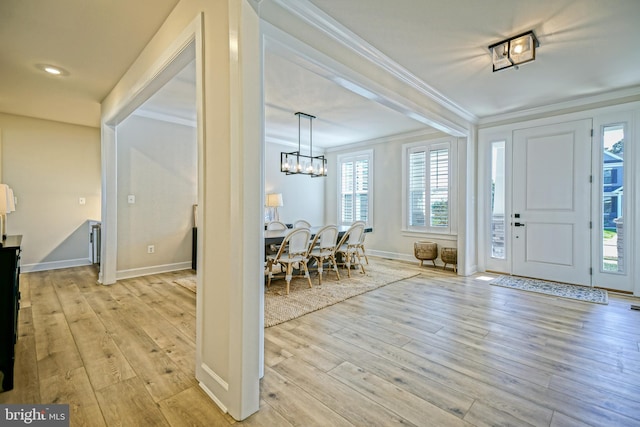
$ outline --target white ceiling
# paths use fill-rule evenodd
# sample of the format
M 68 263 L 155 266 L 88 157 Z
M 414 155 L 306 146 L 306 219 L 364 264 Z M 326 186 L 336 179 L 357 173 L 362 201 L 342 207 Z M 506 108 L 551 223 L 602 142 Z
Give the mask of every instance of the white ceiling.
M 474 1 L 464 0 L 404 0 L 400 3 L 384 0 L 354 1 L 332 0 L 310 0 L 318 7 L 429 85 L 463 108 L 480 118 L 640 85 L 640 0 L 539 0 L 535 1 L 493 0 Z M 518 70 L 491 71 L 491 60 L 487 46 L 503 39 L 533 29 L 541 43 L 534 62 L 524 65 Z
M 317 117 L 313 121 L 313 146 L 331 147 L 403 133 L 425 128 L 425 125 L 418 122 L 342 87 L 333 82 L 310 71 L 297 61 L 293 62 L 270 51 L 267 45 L 264 61 L 265 65 L 264 78 L 266 136 L 268 141 L 284 143 L 297 143 L 298 131 L 298 119 L 294 113 L 300 111 Z M 301 138 L 303 146 L 308 140 L 308 120 L 301 119 Z
M 627 89 L 637 91 L 640 87 L 640 0 L 540 0 L 533 2 L 506 0 L 401 0 L 310 0 L 320 9 L 474 118 L 482 119 L 516 111 Z M 165 19 L 178 0 L 56 0 L 1 0 L 0 5 L 0 111 L 92 126 L 99 126 L 99 105 Z M 424 125 L 355 93 L 314 72 L 301 61 L 283 56 L 281 51 L 270 51 L 267 43 L 265 61 L 265 130 L 268 141 L 297 142 L 297 110 L 314 115 L 314 145 L 327 147 L 424 129 Z M 487 45 L 533 28 L 541 42 L 536 61 L 513 70 L 492 73 Z M 144 107 L 162 114 L 174 114 L 189 120 L 193 120 L 193 91 L 184 97 L 183 90 L 193 70 L 186 70 L 177 82 L 171 82 Z M 70 71 L 69 76 L 56 78 L 44 74 L 35 67 L 42 62 L 58 65 Z M 262 7 L 275 0 L 261 0 Z
M 0 0 L 0 111 L 9 113 L 97 127 L 100 122 L 100 104 L 137 57 L 162 24 L 179 0 Z M 38 63 L 63 67 L 70 74 L 62 77 L 51 76 L 37 68 Z

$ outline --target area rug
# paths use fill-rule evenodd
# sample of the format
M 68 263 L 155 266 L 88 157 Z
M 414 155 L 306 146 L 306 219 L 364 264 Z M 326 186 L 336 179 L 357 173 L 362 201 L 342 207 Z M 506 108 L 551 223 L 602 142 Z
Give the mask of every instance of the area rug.
M 271 286 L 265 291 L 265 328 L 276 325 L 378 288 L 408 278 L 417 276 L 420 272 L 391 268 L 377 264 L 370 257 L 371 263 L 365 266 L 366 273 L 362 274 L 359 269 L 351 271 L 351 278 L 348 278 L 346 272 L 343 268 L 339 269 L 341 279 L 338 281 L 333 271 L 323 273 L 322 285 L 318 285 L 317 275 L 312 272 L 312 279 L 313 287 L 309 289 L 307 280 L 303 277 L 294 277 L 291 283 L 290 294 L 286 296 L 286 282 L 282 280 L 272 280 Z
M 498 277 L 490 282 L 490 284 L 505 287 L 545 294 L 560 297 L 601 304 L 608 304 L 608 294 L 606 290 L 583 286 L 567 284 L 527 278 L 512 276 L 503 276 Z
M 194 293 L 196 293 L 196 277 L 195 275 L 192 277 L 187 277 L 174 280 L 174 284 L 175 283 L 185 288 Z
M 339 281 L 333 271 L 323 273 L 323 283 L 319 287 L 317 272 L 311 272 L 313 288 L 309 288 L 307 280 L 303 277 L 293 276 L 290 287 L 290 294 L 286 296 L 286 283 L 283 278 L 279 278 L 274 274 L 271 285 L 265 292 L 265 327 L 273 326 L 345 300 L 392 283 L 419 275 L 419 272 L 378 265 L 373 261 L 368 265 L 364 264 L 366 273 L 362 274 L 359 270 L 352 270 L 351 279 L 343 267 L 339 269 L 341 279 Z M 174 283 L 196 293 L 196 275 L 192 277 L 175 278 Z

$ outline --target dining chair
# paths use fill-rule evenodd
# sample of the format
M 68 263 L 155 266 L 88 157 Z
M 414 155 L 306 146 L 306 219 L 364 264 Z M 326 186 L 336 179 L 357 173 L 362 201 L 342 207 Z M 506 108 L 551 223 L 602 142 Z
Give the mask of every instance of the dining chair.
M 352 224 L 342 237 L 337 245 L 336 256 L 341 256 L 345 259 L 344 264 L 347 267 L 348 277 L 351 277 L 350 273 L 352 261 L 354 261 L 354 265 L 359 265 L 363 274 L 366 273 L 360 257 L 360 251 L 358 246 L 361 239 L 361 235 L 364 234 L 364 224 L 360 222 Z
M 286 234 L 281 245 L 276 254 L 267 256 L 267 265 L 268 277 L 267 286 L 269 288 L 273 274 L 273 266 L 277 264 L 286 266 L 285 276 L 286 284 L 286 294 L 289 295 L 292 273 L 294 264 L 299 265 L 304 271 L 304 276 L 308 279 L 309 287 L 313 287 L 310 277 L 307 265 L 308 261 L 309 243 L 311 233 L 308 228 L 298 228 L 292 230 Z
M 267 230 L 285 230 L 288 228 L 286 224 L 280 221 L 271 221 L 267 223 Z
M 366 234 L 363 232 L 361 236 L 360 240 L 358 244 L 358 249 L 360 253 L 365 259 L 365 261 L 367 265 L 369 264 L 368 259 L 368 258 L 365 251 L 364 242 Z M 354 224 L 356 223 L 360 223 L 365 227 L 367 226 L 366 225 L 365 221 L 355 221 Z
M 309 254 L 309 260 L 316 260 L 319 282 L 321 286 L 322 282 L 323 267 L 325 260 L 328 261 L 329 269 L 332 265 L 339 281 L 340 279 L 335 254 L 337 246 L 338 230 L 337 226 L 333 225 L 327 225 L 320 229 L 316 234 L 311 242 Z
M 274 220 L 267 223 L 266 229 L 269 230 L 275 230 L 273 231 L 282 230 L 287 230 L 288 228 L 286 224 L 280 221 L 278 221 Z M 270 245 L 269 248 L 268 248 L 270 252 L 275 252 L 279 249 L 279 245 Z
M 298 220 L 294 222 L 293 227 L 294 228 L 311 228 L 311 224 L 308 221 L 304 220 Z

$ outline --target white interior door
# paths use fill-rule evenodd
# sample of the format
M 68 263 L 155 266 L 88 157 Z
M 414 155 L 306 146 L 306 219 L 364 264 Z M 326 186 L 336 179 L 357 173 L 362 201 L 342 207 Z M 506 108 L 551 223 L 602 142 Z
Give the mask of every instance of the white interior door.
M 590 174 L 591 162 L 591 119 L 572 122 L 531 128 L 515 131 L 513 135 L 513 214 L 511 219 L 513 274 L 523 276 L 591 286 Z

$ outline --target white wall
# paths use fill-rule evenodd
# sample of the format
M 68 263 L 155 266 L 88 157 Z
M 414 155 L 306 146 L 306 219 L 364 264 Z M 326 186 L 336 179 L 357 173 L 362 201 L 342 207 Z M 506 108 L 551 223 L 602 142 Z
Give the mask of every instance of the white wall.
M 89 239 L 89 220 L 100 220 L 100 129 L 8 114 L 0 114 L 0 128 L 2 132 L 2 182 L 11 186 L 17 198 L 16 211 L 8 215 L 7 234 L 23 234 L 21 262 L 23 272 L 51 269 L 90 264 Z M 85 205 L 80 204 L 80 198 L 85 198 Z
M 190 268 L 192 256 L 192 206 L 197 203 L 197 141 L 195 128 L 137 116 L 129 116 L 118 128 L 117 156 L 118 168 L 117 188 L 118 192 L 118 254 L 117 263 L 118 277 L 133 276 L 153 272 Z M 146 253 L 149 244 L 156 248 L 153 254 Z M 135 204 L 128 203 L 128 195 L 135 195 Z
M 337 155 L 369 149 L 373 150 L 374 165 L 373 172 L 373 232 L 367 233 L 365 242 L 368 253 L 395 259 L 401 259 L 417 262 L 413 254 L 413 243 L 419 240 L 428 240 L 438 243 L 439 248 L 444 247 L 457 247 L 456 235 L 432 235 L 402 231 L 402 144 L 439 138 L 446 136 L 441 133 L 427 133 L 397 137 L 383 138 L 372 144 L 359 144 L 337 151 L 332 151 L 327 154 L 330 171 L 326 184 L 327 201 L 325 214 L 328 222 L 338 222 L 338 196 Z M 451 137 L 455 142 L 456 138 Z
M 280 220 L 289 224 L 299 219 L 307 220 L 314 226 L 325 225 L 325 190 L 327 178 L 318 177 L 314 179 L 307 175 L 287 175 L 280 171 L 280 153 L 294 151 L 293 147 L 268 142 L 265 147 L 265 194 L 274 193 L 283 193 L 283 206 L 278 209 Z M 315 155 L 323 154 L 319 152 Z
M 260 337 L 263 319 L 261 312 L 263 273 L 263 245 L 259 244 L 264 233 L 263 196 L 262 93 L 261 89 L 262 49 L 257 15 L 250 0 L 181 0 L 136 60 L 102 103 L 104 216 L 105 234 L 102 269 L 103 283 L 111 283 L 116 247 L 113 230 L 117 217 L 112 205 L 117 200 L 115 141 L 113 127 L 157 76 L 189 45 L 195 44 L 198 136 L 198 278 L 196 306 L 196 351 L 195 370 L 198 383 L 218 405 L 236 419 L 243 419 L 259 409 L 259 357 L 262 344 Z

